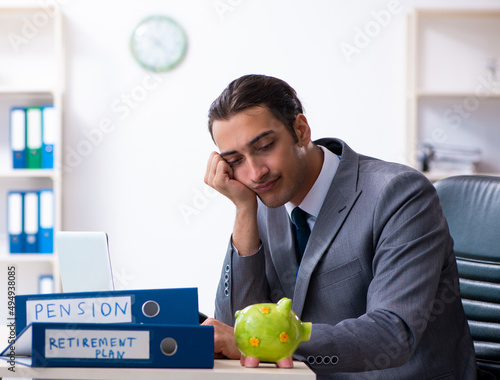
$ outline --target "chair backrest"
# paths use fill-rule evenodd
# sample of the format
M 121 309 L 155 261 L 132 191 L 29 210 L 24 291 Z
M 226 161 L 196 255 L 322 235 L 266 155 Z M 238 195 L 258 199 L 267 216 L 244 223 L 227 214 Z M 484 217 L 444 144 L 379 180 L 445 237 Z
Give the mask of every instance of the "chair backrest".
M 460 279 L 460 289 L 462 301 L 473 339 L 478 366 L 492 372 L 500 379 L 500 177 L 468 175 L 445 178 L 435 183 L 436 187 L 449 228 L 454 241 L 454 247 Z

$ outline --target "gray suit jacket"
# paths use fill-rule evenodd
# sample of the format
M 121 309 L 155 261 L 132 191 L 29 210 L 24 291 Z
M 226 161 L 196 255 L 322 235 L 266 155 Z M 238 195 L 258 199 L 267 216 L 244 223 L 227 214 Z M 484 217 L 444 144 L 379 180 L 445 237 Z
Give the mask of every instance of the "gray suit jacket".
M 234 324 L 234 312 L 254 303 L 276 302 L 284 296 L 293 299 L 293 309 L 302 320 L 313 323 L 311 340 L 300 345 L 294 357 L 307 362 L 320 379 L 476 379 L 476 367 L 473 346 L 460 298 L 457 271 L 452 242 L 434 187 L 421 173 L 408 167 L 359 155 L 339 139 L 324 139 L 315 141 L 341 156 L 341 161 L 310 237 L 298 273 L 291 222 L 284 206 L 272 210 L 259 203 L 258 219 L 261 247 L 256 254 L 240 258 L 229 243 L 216 299 L 215 317 L 228 324 Z

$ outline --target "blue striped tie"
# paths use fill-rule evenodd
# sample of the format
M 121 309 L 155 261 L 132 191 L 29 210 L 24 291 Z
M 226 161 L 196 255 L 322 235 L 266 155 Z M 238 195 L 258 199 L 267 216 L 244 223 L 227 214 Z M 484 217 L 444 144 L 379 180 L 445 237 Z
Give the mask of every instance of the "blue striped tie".
M 299 265 L 302 258 L 310 235 L 311 231 L 309 226 L 307 222 L 307 218 L 309 214 L 298 207 L 297 207 L 292 210 L 291 216 L 296 229 L 297 250 L 298 252 L 297 257 L 297 261 Z

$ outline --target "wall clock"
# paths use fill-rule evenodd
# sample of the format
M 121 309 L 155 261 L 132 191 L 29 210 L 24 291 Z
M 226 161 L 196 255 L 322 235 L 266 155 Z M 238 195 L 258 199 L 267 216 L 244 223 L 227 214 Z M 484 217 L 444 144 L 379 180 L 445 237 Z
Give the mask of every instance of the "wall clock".
M 148 17 L 139 23 L 132 33 L 130 44 L 131 51 L 135 59 L 141 66 L 150 71 L 157 72 L 164 72 L 173 69 L 181 62 L 185 55 L 187 47 L 187 37 L 182 27 L 175 21 L 169 17 L 160 15 L 154 15 Z

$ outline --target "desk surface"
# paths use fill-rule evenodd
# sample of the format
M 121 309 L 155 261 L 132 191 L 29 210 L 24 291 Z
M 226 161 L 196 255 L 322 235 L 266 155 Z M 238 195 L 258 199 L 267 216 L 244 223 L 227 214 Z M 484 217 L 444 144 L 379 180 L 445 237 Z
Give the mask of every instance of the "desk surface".
M 246 368 L 241 366 L 239 360 L 215 360 L 213 369 L 169 369 L 120 368 L 78 368 L 30 367 L 15 363 L 15 373 L 7 369 L 11 366 L 6 360 L 0 359 L 0 378 L 58 379 L 93 380 L 133 380 L 146 378 L 150 380 L 199 380 L 201 375 L 204 380 L 251 380 L 257 378 L 261 380 L 280 380 L 284 379 L 299 380 L 311 380 L 316 379 L 315 374 L 304 363 L 295 361 L 294 368 L 288 369 L 278 368 L 273 364 L 261 363 L 258 368 Z M 7 338 L 8 330 L 6 326 L 0 325 L 0 351 L 7 346 Z
M 25 378 L 48 379 L 69 379 L 92 380 L 123 380 L 134 379 L 163 380 L 167 379 L 184 380 L 197 380 L 201 377 L 205 380 L 227 380 L 244 379 L 275 380 L 288 379 L 297 380 L 316 379 L 315 375 L 303 362 L 294 362 L 294 368 L 290 369 L 279 368 L 271 364 L 262 364 L 257 368 L 246 368 L 241 366 L 239 360 L 215 360 L 214 369 L 158 369 L 128 368 L 52 368 L 48 367 L 42 368 L 34 368 L 16 364 L 14 373 L 8 370 L 9 366 L 8 362 L 0 359 L 0 378 Z

